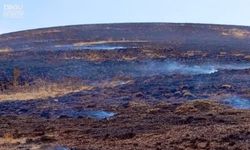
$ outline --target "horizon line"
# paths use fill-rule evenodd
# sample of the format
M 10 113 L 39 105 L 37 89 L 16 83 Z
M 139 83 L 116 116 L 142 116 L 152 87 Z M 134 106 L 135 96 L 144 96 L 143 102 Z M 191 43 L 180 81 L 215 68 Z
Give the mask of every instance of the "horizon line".
M 35 30 L 41 30 L 51 28 L 59 28 L 63 27 L 78 26 L 82 26 L 99 25 L 108 25 L 125 24 L 174 24 L 178 25 L 176 24 L 182 25 L 180 24 L 193 25 L 205 25 L 222 26 L 240 27 L 250 27 L 250 25 L 233 24 L 229 24 L 211 23 L 203 23 L 185 22 L 148 22 L 144 21 L 146 22 L 113 22 L 107 23 L 109 22 L 98 23 L 94 23 L 78 24 L 74 24 L 56 25 L 48 26 L 33 28 L 23 29 L 15 31 L 7 32 L 0 33 L 0 36 L 7 34 L 12 34 L 20 32 L 25 32 Z

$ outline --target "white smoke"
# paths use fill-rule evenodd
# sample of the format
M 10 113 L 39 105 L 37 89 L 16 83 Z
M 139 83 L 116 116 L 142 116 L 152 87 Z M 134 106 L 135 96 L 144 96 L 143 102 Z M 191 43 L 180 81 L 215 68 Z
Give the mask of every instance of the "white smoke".
M 237 70 L 248 69 L 250 68 L 250 64 L 203 64 L 199 65 L 195 64 L 183 64 L 178 62 L 172 61 L 168 61 L 156 62 L 150 61 L 152 62 L 147 62 L 143 64 L 139 65 L 138 64 L 135 68 L 136 70 L 148 75 L 163 74 L 189 74 L 193 75 L 198 74 L 212 74 L 217 72 L 220 70 Z

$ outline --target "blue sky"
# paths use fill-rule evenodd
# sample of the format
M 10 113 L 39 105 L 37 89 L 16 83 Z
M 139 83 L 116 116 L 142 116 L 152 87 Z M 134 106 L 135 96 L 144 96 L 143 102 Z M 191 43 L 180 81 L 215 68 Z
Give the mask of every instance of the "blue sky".
M 66 25 L 81 24 L 104 23 L 137 22 L 160 22 L 195 23 L 231 24 L 238 25 L 250 25 L 250 0 L 0 0 L 0 33 L 4 33 L 16 31 L 36 28 Z M 14 17 L 6 15 L 6 12 L 13 13 Z M 12 6 L 19 7 L 13 9 Z

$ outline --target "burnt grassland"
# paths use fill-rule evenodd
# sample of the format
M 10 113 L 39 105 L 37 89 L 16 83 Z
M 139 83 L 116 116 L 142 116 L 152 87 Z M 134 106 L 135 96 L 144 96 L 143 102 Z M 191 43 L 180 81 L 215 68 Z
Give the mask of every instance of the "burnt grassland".
M 148 24 L 115 24 L 71 26 L 40 29 L 19 32 L 0 35 L 0 149 L 131 149 L 250 149 L 250 103 L 250 27 L 214 25 L 182 24 Z

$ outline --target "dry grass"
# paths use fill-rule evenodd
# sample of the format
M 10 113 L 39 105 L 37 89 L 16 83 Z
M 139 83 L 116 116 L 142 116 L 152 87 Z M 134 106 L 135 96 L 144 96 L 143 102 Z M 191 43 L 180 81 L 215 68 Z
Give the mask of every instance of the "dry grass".
M 25 143 L 25 140 L 27 139 L 23 138 L 17 138 L 19 139 L 14 138 L 13 134 L 9 133 L 5 133 L 3 136 L 3 137 L 0 138 L 0 145 L 7 144 L 16 144 Z
M 238 38 L 245 38 L 250 36 L 250 32 L 246 30 L 234 28 L 232 29 L 224 30 L 222 33 L 222 35 L 227 36 L 232 36 Z
M 250 55 L 247 55 L 243 58 L 250 60 Z
M 13 50 L 10 48 L 0 48 L 0 53 L 3 52 L 11 52 Z
M 13 100 L 26 100 L 37 99 L 41 99 L 52 98 L 62 96 L 71 93 L 73 93 L 85 90 L 90 90 L 94 87 L 90 86 L 84 85 L 77 85 L 79 86 L 73 85 L 75 86 L 71 85 L 49 84 L 48 85 L 44 85 L 39 87 L 40 88 L 28 88 L 25 90 L 14 92 L 8 93 L 4 93 L 0 94 L 0 101 Z
M 136 41 L 130 40 L 109 40 L 105 41 L 101 41 L 87 42 L 82 42 L 74 43 L 73 46 L 85 46 L 89 45 L 102 44 L 117 43 L 126 43 L 137 42 L 135 43 L 140 42 L 146 42 L 148 41 L 138 40 L 134 40 Z
M 137 57 L 133 56 L 122 56 L 122 60 L 132 61 L 137 59 Z
M 31 33 L 32 35 L 41 34 L 56 33 L 62 32 L 58 29 L 49 29 L 45 30 L 40 30 L 34 31 Z
M 43 99 L 53 98 L 63 96 L 72 93 L 80 92 L 81 91 L 92 90 L 92 89 L 97 87 L 102 88 L 111 88 L 122 85 L 128 84 L 132 84 L 134 80 L 128 79 L 123 79 L 115 78 L 112 80 L 105 80 L 97 83 L 93 85 L 89 85 L 82 83 L 78 81 L 66 81 L 65 79 L 63 83 L 51 83 L 47 81 L 39 80 L 34 81 L 34 85 L 30 86 L 16 87 L 18 88 L 11 91 L 0 93 L 0 101 L 22 100 Z
M 197 113 L 208 112 L 212 112 L 216 111 L 216 112 L 221 110 L 224 108 L 222 107 L 217 103 L 212 100 L 207 100 L 197 99 L 199 100 L 195 100 L 190 102 L 184 103 L 176 108 L 175 113 L 180 114 L 185 114 L 183 115 Z
M 99 44 L 103 44 L 116 43 L 133 43 L 131 42 L 136 43 L 142 42 L 146 42 L 148 41 L 140 40 L 102 40 L 104 41 L 100 41 L 86 42 L 85 41 L 81 42 L 73 43 L 72 45 L 77 47 L 82 46 L 87 46 Z M 63 47 L 66 45 L 55 45 L 55 47 Z

